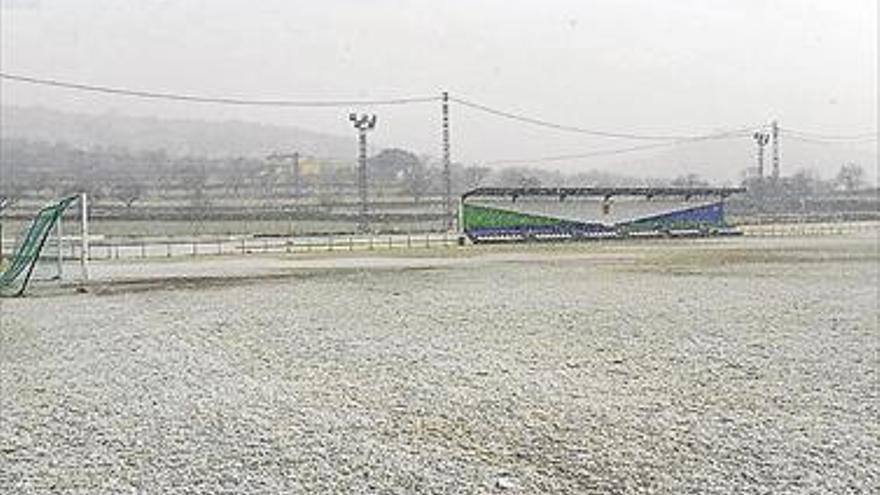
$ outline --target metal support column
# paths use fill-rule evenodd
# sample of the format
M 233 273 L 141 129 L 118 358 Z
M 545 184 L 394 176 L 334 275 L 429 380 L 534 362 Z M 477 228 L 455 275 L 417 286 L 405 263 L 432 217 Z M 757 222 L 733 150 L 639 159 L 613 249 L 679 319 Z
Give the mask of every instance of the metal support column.
M 86 193 L 82 193 L 80 197 L 81 215 L 81 242 L 80 247 L 81 251 L 80 255 L 81 275 L 83 284 L 89 281 L 89 269 L 88 265 L 89 251 L 88 213 L 88 199 Z
M 445 222 L 447 230 L 452 230 L 453 226 L 452 186 L 451 171 L 450 123 L 449 100 L 448 92 L 443 92 L 442 97 L 442 152 L 444 183 L 444 189 L 445 199 L 444 204 Z
M 368 201 L 367 162 L 367 140 L 366 133 L 375 128 L 377 117 L 373 115 L 350 113 L 349 118 L 358 132 L 358 168 L 357 172 L 358 180 L 358 189 L 360 205 L 358 228 L 359 232 L 366 232 L 369 228 L 367 199 Z
M 368 230 L 368 207 L 367 203 L 368 199 L 367 170 L 367 141 L 365 129 L 358 129 L 358 169 L 357 173 L 358 183 L 359 207 L 359 217 L 358 230 L 364 232 Z

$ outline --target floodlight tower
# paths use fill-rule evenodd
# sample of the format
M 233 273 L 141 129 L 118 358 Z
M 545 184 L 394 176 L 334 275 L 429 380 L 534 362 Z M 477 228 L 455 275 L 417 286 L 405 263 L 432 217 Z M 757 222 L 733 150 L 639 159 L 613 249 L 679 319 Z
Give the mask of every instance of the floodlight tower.
M 774 181 L 778 181 L 780 176 L 780 167 L 779 144 L 779 127 L 777 121 L 773 120 L 771 124 L 772 146 L 772 165 L 773 163 L 772 177 Z
M 368 230 L 367 207 L 367 141 L 366 134 L 375 128 L 377 119 L 376 115 L 350 113 L 349 118 L 358 133 L 358 189 L 360 205 L 360 211 L 358 227 L 359 231 L 364 232 Z
M 770 135 L 763 132 L 758 131 L 753 134 L 753 137 L 758 147 L 757 156 L 757 174 L 759 179 L 763 179 L 764 175 L 764 148 L 769 143 Z

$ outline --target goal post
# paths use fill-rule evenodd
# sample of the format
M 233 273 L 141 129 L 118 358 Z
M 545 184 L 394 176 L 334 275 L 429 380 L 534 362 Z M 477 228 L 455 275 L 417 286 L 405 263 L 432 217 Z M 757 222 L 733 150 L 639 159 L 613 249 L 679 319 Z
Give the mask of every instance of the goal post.
M 80 236 L 80 256 L 81 278 L 81 282 L 84 286 L 89 280 L 89 252 L 90 254 L 89 243 L 88 216 L 88 195 L 84 192 L 79 195 L 80 205 L 80 225 L 81 229 Z
M 88 281 L 88 262 L 87 199 L 84 193 L 70 196 L 49 204 L 40 209 L 15 240 L 14 248 L 5 266 L 0 271 L 0 296 L 17 296 L 23 294 L 33 282 L 55 281 L 62 284 L 67 282 L 64 278 L 64 265 L 66 261 L 76 257 L 73 251 L 65 258 L 65 234 L 70 241 L 78 233 L 70 231 L 69 223 L 63 224 L 64 214 L 73 203 L 79 201 L 81 205 L 79 212 L 81 248 L 79 253 L 79 261 L 82 267 L 80 284 Z

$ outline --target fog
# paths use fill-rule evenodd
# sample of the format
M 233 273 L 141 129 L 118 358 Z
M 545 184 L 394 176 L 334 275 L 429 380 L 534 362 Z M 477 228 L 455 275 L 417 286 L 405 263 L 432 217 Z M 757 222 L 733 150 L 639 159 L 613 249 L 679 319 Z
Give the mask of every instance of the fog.
M 3 0 L 1 50 L 3 72 L 119 87 L 214 96 L 313 100 L 435 95 L 445 90 L 460 98 L 550 121 L 615 132 L 688 135 L 763 125 L 775 118 L 788 128 L 828 134 L 874 133 L 877 126 L 877 5 L 874 0 L 822 1 L 631 0 L 514 2 L 508 0 L 435 2 L 382 0 L 366 2 L 348 0 L 247 2 L 239 0 L 114 2 L 110 1 Z M 354 138 L 346 109 L 262 109 L 140 100 L 37 87 L 3 80 L 3 105 L 36 106 L 75 112 L 218 120 L 234 119 L 285 125 Z M 577 153 L 637 145 L 645 142 L 599 138 L 538 128 L 454 105 L 452 119 L 453 159 L 466 164 Z M 692 171 L 720 180 L 735 180 L 752 161 L 754 146 L 749 138 L 712 144 L 706 152 L 695 152 L 687 146 L 607 158 L 582 159 L 540 165 L 560 169 L 618 168 L 626 173 L 679 173 Z M 376 147 L 397 146 L 436 156 L 440 154 L 439 103 L 373 109 L 381 122 L 371 137 Z M 827 147 L 785 142 L 783 173 L 804 166 L 828 177 L 846 160 L 860 160 L 874 178 L 876 142 Z
M 875 493 L 880 479 L 877 368 L 880 351 L 880 190 L 877 177 L 877 0 L 0 0 L 0 493 L 415 493 L 661 493 Z

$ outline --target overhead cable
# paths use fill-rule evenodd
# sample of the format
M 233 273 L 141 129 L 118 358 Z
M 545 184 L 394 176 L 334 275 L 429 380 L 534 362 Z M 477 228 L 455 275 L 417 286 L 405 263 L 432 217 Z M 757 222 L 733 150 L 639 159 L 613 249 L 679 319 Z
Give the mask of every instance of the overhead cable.
M 611 138 L 639 140 L 672 141 L 691 138 L 696 136 L 672 135 L 662 135 L 646 134 L 600 130 L 557 123 L 518 114 L 494 108 L 481 104 L 455 97 L 450 97 L 450 100 L 461 105 L 500 117 L 537 126 L 576 133 Z
M 169 100 L 196 103 L 250 106 L 281 107 L 341 107 L 364 106 L 397 105 L 431 102 L 440 100 L 440 96 L 400 97 L 401 98 L 350 100 L 314 100 L 252 99 L 205 96 L 201 95 L 148 91 L 116 87 L 86 84 L 26 76 L 0 72 L 0 79 L 30 84 L 54 87 L 72 90 L 153 99 Z
M 487 165 L 506 164 L 545 163 L 547 162 L 567 161 L 597 157 L 617 155 L 660 148 L 672 147 L 685 144 L 720 139 L 748 136 L 748 132 L 753 128 L 749 127 L 740 129 L 676 140 L 669 142 L 647 144 L 621 148 L 599 150 L 581 153 L 550 156 L 527 158 L 502 159 L 483 162 Z

